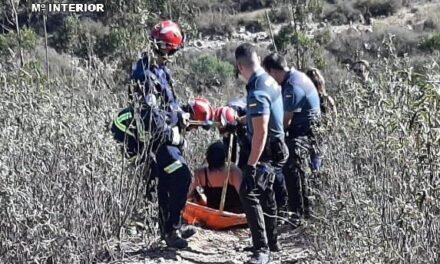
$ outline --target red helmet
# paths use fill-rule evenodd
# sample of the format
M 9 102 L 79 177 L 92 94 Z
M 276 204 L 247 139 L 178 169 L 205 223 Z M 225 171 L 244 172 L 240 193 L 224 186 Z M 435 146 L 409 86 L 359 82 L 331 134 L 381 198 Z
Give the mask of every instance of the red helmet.
M 214 119 L 214 121 L 219 122 L 224 126 L 229 123 L 233 123 L 237 121 L 238 116 L 237 112 L 232 108 L 228 106 L 221 106 L 223 107 L 218 107 L 215 112 Z M 224 130 L 220 128 L 220 130 L 219 128 L 220 133 L 224 133 Z
M 189 104 L 192 110 L 192 119 L 194 120 L 203 121 L 212 120 L 214 117 L 214 109 L 206 98 L 197 98 L 189 102 Z
M 183 46 L 185 38 L 183 33 L 180 28 L 179 25 L 169 20 L 167 20 L 159 23 L 154 26 L 151 32 L 151 37 L 157 46 L 160 52 L 166 55 L 172 55 Z

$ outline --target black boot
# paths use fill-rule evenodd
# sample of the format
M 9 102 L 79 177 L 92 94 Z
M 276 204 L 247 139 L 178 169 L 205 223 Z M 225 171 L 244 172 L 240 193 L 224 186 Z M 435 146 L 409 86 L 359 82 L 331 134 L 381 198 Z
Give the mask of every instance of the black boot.
M 251 264 L 266 264 L 270 262 L 270 252 L 265 250 L 257 250 L 259 251 L 255 251 L 252 256 L 248 263 Z
M 182 225 L 181 229 L 180 227 L 180 232 L 181 236 L 183 239 L 187 239 L 191 237 L 197 233 L 197 231 L 193 226 L 189 225 Z
M 173 230 L 173 231 L 165 235 L 165 241 L 168 247 L 174 247 L 172 248 L 182 249 L 188 246 L 188 242 L 184 239 L 180 237 L 176 230 Z
M 281 247 L 279 243 L 277 242 L 273 243 L 269 243 L 269 248 L 271 252 L 279 252 L 281 251 Z

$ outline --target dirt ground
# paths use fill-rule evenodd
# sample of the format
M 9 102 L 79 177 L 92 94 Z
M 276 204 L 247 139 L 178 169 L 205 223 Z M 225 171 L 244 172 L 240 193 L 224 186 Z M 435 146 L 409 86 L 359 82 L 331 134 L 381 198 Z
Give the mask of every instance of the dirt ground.
M 251 245 L 250 233 L 248 228 L 244 228 L 227 231 L 216 231 L 199 228 L 197 228 L 198 233 L 189 239 L 189 247 L 182 250 L 178 250 L 166 248 L 165 244 L 161 242 L 146 251 L 145 244 L 140 239 L 137 241 L 131 240 L 130 242 L 123 245 L 126 253 L 123 259 L 110 263 L 146 264 L 167 263 L 176 263 L 189 264 L 198 263 L 221 264 L 232 264 L 245 263 L 249 258 L 251 253 L 243 249 Z M 289 227 L 285 226 L 280 229 L 279 239 L 282 247 L 282 252 L 272 254 L 272 263 L 309 263 L 306 258 L 310 253 L 306 246 L 306 242 L 304 239 L 304 229 L 300 228 L 293 230 Z

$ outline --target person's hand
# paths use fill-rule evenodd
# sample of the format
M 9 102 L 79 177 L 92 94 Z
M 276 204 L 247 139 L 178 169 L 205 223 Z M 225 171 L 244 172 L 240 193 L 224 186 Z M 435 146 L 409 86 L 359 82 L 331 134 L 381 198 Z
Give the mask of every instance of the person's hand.
M 181 141 L 179 145 L 179 148 L 184 149 L 188 148 L 187 147 L 187 140 L 185 140 L 182 136 Z
M 246 190 L 250 191 L 256 188 L 256 167 L 254 166 L 248 165 L 244 168 L 243 173 L 243 183 L 241 184 L 245 184 Z
M 203 129 L 208 131 L 209 130 L 215 125 L 214 122 L 213 122 L 210 120 L 206 120 L 204 125 L 202 127 Z
M 246 125 L 240 124 L 238 124 L 237 129 L 236 131 L 238 136 L 244 136 L 246 133 Z
M 184 129 L 188 127 L 189 126 L 190 114 L 185 112 L 179 111 L 178 114 L 178 126 L 182 129 Z
M 235 120 L 235 122 L 228 122 L 224 127 L 225 132 L 232 133 L 233 133 L 237 130 L 238 126 L 238 124 Z

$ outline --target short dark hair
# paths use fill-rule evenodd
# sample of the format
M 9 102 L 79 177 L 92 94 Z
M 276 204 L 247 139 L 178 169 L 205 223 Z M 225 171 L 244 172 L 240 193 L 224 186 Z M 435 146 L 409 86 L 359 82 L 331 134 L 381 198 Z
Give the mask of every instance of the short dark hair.
M 209 146 L 206 153 L 206 157 L 208 164 L 208 168 L 211 170 L 216 170 L 220 169 L 225 166 L 226 158 L 226 148 L 222 141 L 216 141 Z
M 253 66 L 254 63 L 253 58 L 253 54 L 256 54 L 256 48 L 253 44 L 247 43 L 243 43 L 236 48 L 235 53 L 235 58 L 237 62 L 238 63 L 242 65 L 249 66 Z
M 263 63 L 263 67 L 267 70 L 275 69 L 276 70 L 283 70 L 287 68 L 288 68 L 287 62 L 285 58 L 277 53 L 271 53 L 264 58 Z

